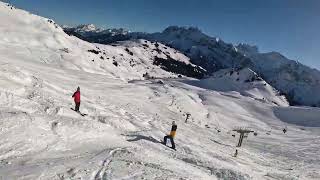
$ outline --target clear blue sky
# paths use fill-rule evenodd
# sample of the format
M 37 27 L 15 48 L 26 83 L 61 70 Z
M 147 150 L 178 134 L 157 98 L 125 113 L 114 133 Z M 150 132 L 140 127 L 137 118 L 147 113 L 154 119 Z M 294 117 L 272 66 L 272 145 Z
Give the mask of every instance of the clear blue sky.
M 25 9 L 39 15 L 51 18 L 60 24 L 64 24 L 71 25 L 93 23 L 101 27 L 122 27 L 134 31 L 141 31 L 152 32 L 161 31 L 169 25 L 196 26 L 211 36 L 218 36 L 227 42 L 236 43 L 242 42 L 257 45 L 263 51 L 279 51 L 289 58 L 294 59 L 311 66 L 320 69 L 320 0 L 2 0 L 8 1 L 19 8 Z

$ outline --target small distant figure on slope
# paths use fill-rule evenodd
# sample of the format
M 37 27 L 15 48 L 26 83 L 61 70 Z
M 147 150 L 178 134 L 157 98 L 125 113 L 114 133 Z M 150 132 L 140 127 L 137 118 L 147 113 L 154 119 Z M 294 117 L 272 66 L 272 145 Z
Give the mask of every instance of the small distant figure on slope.
M 75 109 L 73 109 L 77 112 L 81 112 L 79 111 L 80 105 L 80 101 L 81 103 L 80 96 L 80 88 L 79 86 L 72 96 L 74 99 L 75 105 Z
M 235 155 L 234 153 L 233 157 L 237 157 L 238 153 L 238 150 L 236 148 Z
M 175 122 L 175 121 L 172 122 L 172 126 L 171 130 L 170 135 L 165 136 L 164 138 L 164 142 L 163 142 L 165 146 L 167 143 L 167 139 L 170 139 L 172 147 L 172 149 L 176 150 L 175 147 L 174 138 L 176 134 L 177 126 Z
M 286 135 L 287 130 L 285 127 L 283 130 L 284 135 L 285 133 Z

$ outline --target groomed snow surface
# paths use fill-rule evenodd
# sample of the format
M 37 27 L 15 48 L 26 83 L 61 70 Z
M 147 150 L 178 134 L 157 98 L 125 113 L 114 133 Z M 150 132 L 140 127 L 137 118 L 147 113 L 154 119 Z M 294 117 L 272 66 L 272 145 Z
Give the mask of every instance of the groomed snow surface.
M 125 42 L 112 46 L 94 45 L 64 34 L 61 28 L 45 19 L 0 3 L 0 175 L 0 179 L 88 179 L 92 180 L 113 179 L 286 179 L 320 179 L 320 152 L 320 132 L 319 109 L 306 107 L 287 107 L 286 100 L 276 94 L 270 86 L 257 83 L 243 84 L 243 91 L 231 88 L 234 84 L 241 83 L 251 70 L 240 72 L 239 81 L 232 76 L 228 75 L 200 81 L 186 78 L 182 80 L 169 78 L 178 76 L 167 72 L 154 65 L 147 59 L 154 57 L 153 52 L 139 46 L 143 43 L 150 43 L 143 40 L 136 42 Z M 159 143 L 163 136 L 169 132 L 173 119 L 178 125 L 176 140 L 177 152 Z M 83 117 L 71 110 L 73 103 L 71 96 L 77 85 L 81 87 L 82 99 L 81 112 L 89 114 Z M 250 134 L 244 139 L 242 148 L 236 148 L 239 135 L 231 130 L 245 128 L 255 131 L 256 135 Z M 160 44 L 160 49 L 167 50 L 178 60 L 189 62 L 186 57 Z M 208 86 L 208 81 L 219 82 L 221 78 L 227 81 L 229 85 L 224 87 Z M 145 80 L 142 76 L 146 71 L 162 79 Z M 101 52 L 97 54 L 87 51 L 93 49 Z M 133 55 L 126 53 L 125 48 L 129 48 Z M 187 112 L 192 115 L 185 123 Z M 238 149 L 238 157 L 233 157 L 236 149 Z M 130 60 L 138 65 L 130 66 Z M 116 67 L 113 60 L 119 63 Z M 285 127 L 287 132 L 283 133 Z

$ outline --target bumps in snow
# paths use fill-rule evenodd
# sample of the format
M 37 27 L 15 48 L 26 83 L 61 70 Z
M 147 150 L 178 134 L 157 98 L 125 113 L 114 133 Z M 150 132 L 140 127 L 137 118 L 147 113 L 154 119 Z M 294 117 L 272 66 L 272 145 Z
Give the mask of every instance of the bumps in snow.
M 68 53 L 70 52 L 68 48 L 61 48 L 63 49 L 58 49 L 63 52 Z

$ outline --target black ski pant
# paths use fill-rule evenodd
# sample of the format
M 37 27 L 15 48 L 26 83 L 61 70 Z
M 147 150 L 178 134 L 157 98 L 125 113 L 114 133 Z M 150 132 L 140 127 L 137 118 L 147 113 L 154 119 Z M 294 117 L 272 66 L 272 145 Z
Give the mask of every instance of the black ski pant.
M 80 105 L 80 101 L 79 103 L 75 102 L 75 111 L 79 111 Z
M 173 149 L 175 149 L 175 147 L 174 138 L 172 136 L 168 135 L 164 137 L 164 142 L 165 146 L 167 143 L 167 139 L 170 139 L 171 143 Z

